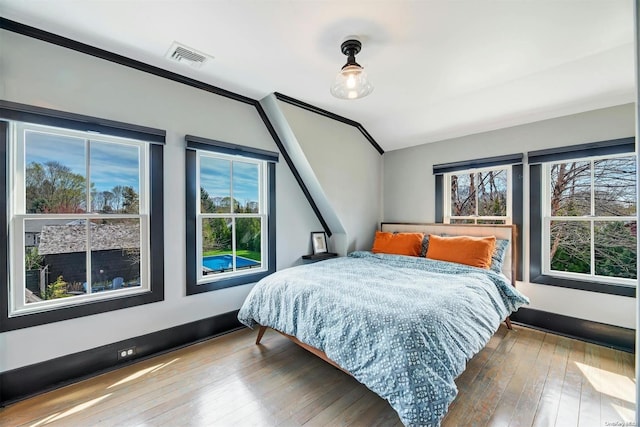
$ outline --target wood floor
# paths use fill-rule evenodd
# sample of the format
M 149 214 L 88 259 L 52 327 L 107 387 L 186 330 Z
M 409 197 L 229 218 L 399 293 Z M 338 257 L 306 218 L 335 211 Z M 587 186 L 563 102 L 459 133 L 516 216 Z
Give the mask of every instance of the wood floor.
M 272 331 L 267 332 L 260 346 L 254 345 L 255 331 L 242 330 L 145 361 L 11 405 L 0 410 L 0 426 L 243 426 L 247 425 L 284 426 L 401 426 L 398 417 L 386 402 L 349 376 L 334 368 Z M 466 370 L 456 381 L 460 391 L 443 422 L 443 426 L 602 426 L 635 420 L 635 380 L 633 355 L 586 343 L 516 326 L 509 332 L 502 326 L 486 347 L 469 364 Z

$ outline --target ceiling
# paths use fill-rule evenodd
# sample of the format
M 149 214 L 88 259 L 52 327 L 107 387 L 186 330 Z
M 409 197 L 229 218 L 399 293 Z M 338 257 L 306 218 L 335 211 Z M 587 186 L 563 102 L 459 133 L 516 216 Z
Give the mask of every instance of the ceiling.
M 635 101 L 633 0 L 413 0 L 91 0 L 0 0 L 0 16 L 157 66 L 258 100 L 275 91 L 359 122 L 386 151 Z M 356 60 L 364 66 L 375 89 L 368 97 L 358 100 L 338 100 L 329 95 L 329 87 L 346 58 L 340 51 L 340 43 L 349 35 L 357 35 L 364 45 Z M 199 69 L 172 62 L 164 57 L 174 41 L 214 57 Z

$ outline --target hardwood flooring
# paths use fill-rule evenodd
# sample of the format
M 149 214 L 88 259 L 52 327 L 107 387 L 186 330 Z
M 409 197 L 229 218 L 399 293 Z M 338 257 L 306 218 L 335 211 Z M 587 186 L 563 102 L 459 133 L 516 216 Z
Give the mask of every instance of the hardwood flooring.
M 402 426 L 397 415 L 386 402 L 349 376 L 322 361 L 271 330 L 266 333 L 260 346 L 254 345 L 256 331 L 243 330 L 118 369 L 108 373 L 16 403 L 0 410 L 0 426 L 243 426 L 248 425 L 287 426 Z M 467 369 L 456 381 L 459 393 L 443 422 L 443 426 L 602 426 L 634 421 L 636 412 L 634 357 L 630 354 L 518 326 L 510 332 L 502 326 L 485 348 L 469 362 Z

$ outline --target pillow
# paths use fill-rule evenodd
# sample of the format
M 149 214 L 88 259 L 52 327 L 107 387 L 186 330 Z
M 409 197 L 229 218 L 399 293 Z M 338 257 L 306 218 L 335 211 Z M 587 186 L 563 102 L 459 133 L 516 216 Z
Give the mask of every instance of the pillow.
M 426 257 L 431 259 L 458 263 L 486 269 L 490 268 L 496 240 L 495 236 L 485 237 L 458 236 L 452 237 L 442 237 L 435 235 L 429 235 L 429 246 L 427 252 Z
M 495 248 L 493 253 L 492 258 L 490 269 L 498 273 L 501 273 L 508 246 L 509 246 L 509 240 L 497 239 L 496 241 Z
M 382 253 L 402 255 L 416 256 L 420 255 L 423 237 L 423 233 L 392 233 L 376 231 L 375 239 L 372 250 L 373 253 Z

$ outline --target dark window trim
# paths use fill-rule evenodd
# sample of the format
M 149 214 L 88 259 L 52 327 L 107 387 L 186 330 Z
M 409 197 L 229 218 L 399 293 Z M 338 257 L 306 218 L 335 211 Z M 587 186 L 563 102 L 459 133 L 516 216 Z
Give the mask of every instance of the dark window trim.
M 163 228 L 164 224 L 163 213 L 163 144 L 149 143 L 149 203 L 150 251 L 149 255 L 150 273 L 150 288 L 148 292 L 136 295 L 115 297 L 107 300 L 91 301 L 76 305 L 58 308 L 47 311 L 22 315 L 14 317 L 9 317 L 9 294 L 8 247 L 9 243 L 8 226 L 8 207 L 6 203 L 8 196 L 6 177 L 8 170 L 7 146 L 9 142 L 7 122 L 0 121 L 0 131 L 4 140 L 0 153 L 3 170 L 3 176 L 0 180 L 0 197 L 4 214 L 0 223 L 3 228 L 4 243 L 0 252 L 0 274 L 7 286 L 0 286 L 0 332 L 30 327 L 132 307 L 164 300 L 164 241 Z M 56 126 L 63 127 L 74 118 L 74 114 L 61 112 L 66 118 Z M 128 136 L 140 140 L 140 133 Z M 82 124 L 87 116 L 78 116 Z M 126 135 L 126 129 L 122 129 L 122 136 Z M 50 120 L 52 116 L 47 116 L 46 120 Z
M 527 153 L 528 161 L 529 165 L 534 164 L 573 159 L 600 156 L 635 152 L 635 137 L 623 138 L 569 146 L 533 151 Z
M 0 118 L 36 124 L 88 132 L 96 132 L 100 134 L 136 139 L 141 139 L 147 142 L 165 145 L 166 131 L 137 125 L 83 115 L 2 100 L 0 100 Z
M 221 141 L 213 140 L 190 135 L 186 135 L 185 138 L 187 144 L 187 148 L 211 151 L 222 154 L 237 155 L 249 158 L 267 161 L 270 162 L 278 162 L 279 158 L 279 153 L 251 147 L 242 146 Z
M 632 297 L 636 297 L 636 289 L 632 287 L 591 281 L 563 278 L 542 274 L 542 235 L 543 229 L 542 206 L 542 164 L 534 164 L 529 167 L 530 171 L 529 175 L 530 183 L 530 255 L 530 282 L 538 284 L 562 287 L 621 296 Z
M 199 143 L 198 147 L 189 147 L 189 140 L 185 156 L 186 182 L 186 294 L 190 295 L 232 287 L 256 282 L 276 271 L 276 187 L 275 183 L 276 175 L 276 166 L 273 160 L 267 162 L 268 211 L 267 215 L 268 263 L 267 270 L 259 273 L 240 275 L 224 279 L 214 280 L 210 282 L 198 283 L 197 278 L 197 271 L 198 265 L 196 243 L 197 219 L 197 204 L 200 198 L 193 195 L 199 195 L 199 190 L 196 185 L 198 171 L 196 167 L 197 161 L 197 152 L 195 148 L 226 154 L 233 154 L 247 157 L 245 153 L 256 150 L 228 143 L 222 143 L 223 152 L 216 148 L 222 142 L 199 138 Z M 240 148 L 236 153 L 228 153 L 229 146 L 235 146 Z M 199 144 L 207 140 L 207 144 Z M 193 136 L 188 136 L 193 140 Z
M 516 228 L 516 280 L 523 280 L 523 249 L 524 249 L 522 236 L 523 218 L 523 165 L 516 163 L 500 163 L 486 166 L 502 166 L 511 164 L 512 170 L 512 223 Z M 444 219 L 444 180 L 443 173 L 439 173 L 435 175 L 435 223 L 442 223 Z M 519 156 L 521 160 L 523 155 L 515 155 L 511 156 L 500 156 L 500 158 L 507 159 L 515 159 Z M 471 162 L 459 162 L 456 164 L 471 164 Z M 498 159 L 498 157 L 494 157 L 493 159 Z M 460 171 L 465 169 L 456 169 Z
M 522 163 L 523 161 L 523 153 L 516 153 L 518 154 L 505 155 L 455 162 L 433 165 L 433 174 L 437 175 L 447 173 L 463 170 L 484 168 L 487 167 L 498 166 Z

